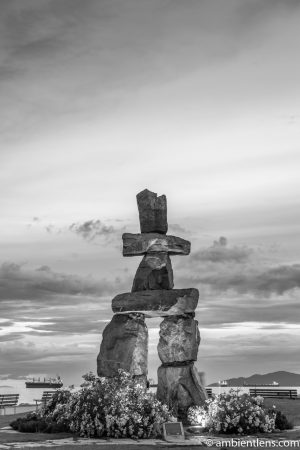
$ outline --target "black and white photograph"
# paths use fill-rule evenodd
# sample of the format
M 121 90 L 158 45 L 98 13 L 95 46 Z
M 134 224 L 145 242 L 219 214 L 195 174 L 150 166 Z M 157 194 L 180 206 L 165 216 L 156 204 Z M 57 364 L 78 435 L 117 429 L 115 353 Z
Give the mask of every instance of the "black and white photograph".
M 0 449 L 51 447 L 65 449 L 127 448 L 200 447 L 273 446 L 300 446 L 300 125 L 300 0 L 0 0 L 0 369 Z

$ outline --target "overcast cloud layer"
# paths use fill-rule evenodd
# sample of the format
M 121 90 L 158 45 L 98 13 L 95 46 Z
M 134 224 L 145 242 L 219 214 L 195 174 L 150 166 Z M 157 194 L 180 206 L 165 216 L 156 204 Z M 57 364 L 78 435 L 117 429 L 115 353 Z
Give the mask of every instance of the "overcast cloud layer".
M 167 195 L 169 232 L 192 241 L 192 251 L 189 257 L 172 257 L 176 287 L 198 287 L 200 294 L 197 315 L 202 338 L 197 366 L 211 382 L 228 377 L 279 370 L 298 371 L 300 266 L 299 255 L 299 123 L 300 113 L 299 88 L 300 68 L 298 43 L 300 6 L 298 0 L 184 0 L 2 0 L 0 23 L 0 160 L 1 247 L 0 268 L 0 375 L 4 378 L 26 376 L 33 373 L 53 375 L 59 371 L 67 383 L 79 383 L 81 374 L 95 369 L 102 331 L 112 314 L 110 303 L 114 295 L 130 290 L 140 258 L 122 258 L 122 232 L 140 232 L 135 195 L 144 188 Z M 159 320 L 147 321 L 150 333 L 149 370 L 154 379 L 159 363 L 156 350 Z

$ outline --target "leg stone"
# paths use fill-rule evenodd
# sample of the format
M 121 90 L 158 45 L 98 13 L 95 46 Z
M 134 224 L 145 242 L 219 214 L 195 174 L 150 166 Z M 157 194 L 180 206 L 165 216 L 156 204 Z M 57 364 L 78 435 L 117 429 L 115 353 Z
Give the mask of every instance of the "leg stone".
M 187 316 L 171 316 L 165 318 L 160 325 L 160 339 L 158 345 L 158 353 L 161 360 L 164 365 L 174 365 L 174 363 L 188 361 L 197 361 L 198 348 L 200 343 L 200 335 L 198 327 L 198 322 L 191 317 Z
M 163 365 L 158 368 L 158 379 L 157 398 L 161 401 L 173 407 L 177 410 L 178 416 L 180 419 L 185 420 L 188 408 L 195 405 L 203 405 L 207 397 L 206 391 L 201 384 L 200 378 L 192 362 L 190 364 L 182 366 L 165 366 Z
M 112 377 L 117 376 L 118 369 L 122 369 L 136 376 L 143 376 L 147 375 L 148 341 L 148 331 L 143 314 L 132 313 L 123 315 L 114 315 L 110 323 L 105 328 L 103 332 L 102 342 L 100 348 L 100 352 L 97 359 L 97 372 L 99 376 Z

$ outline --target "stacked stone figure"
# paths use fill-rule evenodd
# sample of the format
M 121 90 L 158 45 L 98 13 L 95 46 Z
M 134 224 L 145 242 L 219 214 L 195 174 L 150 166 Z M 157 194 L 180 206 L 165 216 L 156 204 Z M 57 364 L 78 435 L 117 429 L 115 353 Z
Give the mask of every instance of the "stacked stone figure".
M 162 364 L 158 370 L 158 383 L 157 396 L 159 400 L 177 408 L 179 415 L 184 417 L 189 406 L 203 404 L 207 396 L 194 365 L 197 358 L 200 336 L 197 322 L 194 318 L 199 296 L 198 289 L 174 289 L 173 273 L 170 255 L 188 255 L 190 251 L 190 242 L 175 236 L 167 235 L 167 201 L 164 195 L 160 196 L 146 189 L 137 195 L 141 234 L 124 233 L 123 238 L 123 256 L 144 256 L 135 275 L 131 292 L 117 295 L 112 301 L 112 309 L 115 314 L 112 320 L 104 330 L 103 337 L 97 361 L 98 376 L 114 377 L 121 368 L 142 379 L 147 380 L 148 332 L 145 322 L 145 317 L 165 317 L 160 326 L 160 337 L 158 347 L 158 353 Z

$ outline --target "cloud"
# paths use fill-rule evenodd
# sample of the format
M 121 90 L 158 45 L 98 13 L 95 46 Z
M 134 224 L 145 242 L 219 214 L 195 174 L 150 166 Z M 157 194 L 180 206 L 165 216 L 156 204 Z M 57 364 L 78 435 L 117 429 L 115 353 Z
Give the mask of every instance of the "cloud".
M 276 264 L 271 265 L 269 257 L 265 257 L 263 250 L 257 251 L 246 246 L 235 246 L 229 247 L 226 237 L 220 237 L 212 246 L 195 251 L 191 256 L 185 265 L 176 265 L 176 271 L 178 267 L 178 274 L 177 278 L 180 283 L 199 286 L 206 285 L 215 292 L 225 292 L 230 291 L 234 295 L 235 293 L 242 294 L 250 293 L 260 297 L 264 296 L 268 297 L 273 294 L 281 296 L 290 291 L 300 288 L 300 264 Z
M 253 293 L 242 294 L 234 292 L 233 290 L 217 292 L 208 286 L 200 287 L 200 298 L 196 312 L 196 317 L 202 327 L 211 328 L 229 328 L 237 324 L 248 323 L 258 323 L 265 327 L 269 326 L 280 328 L 299 326 L 300 322 L 300 317 L 294 313 L 299 309 L 299 301 L 300 289 L 290 290 L 282 296 L 273 293 L 269 296 L 258 296 Z
M 112 317 L 112 313 L 109 307 L 109 302 L 105 302 L 106 309 L 103 309 L 103 304 L 99 306 L 99 301 L 92 302 L 84 303 L 84 298 L 81 304 L 82 305 L 70 306 L 66 312 L 66 308 L 57 307 L 55 312 L 51 311 L 53 315 L 50 319 L 41 320 L 37 319 L 37 325 L 31 321 L 32 330 L 25 333 L 28 335 L 43 333 L 48 333 L 52 336 L 56 336 L 73 335 L 100 334 Z M 15 316 L 15 324 L 25 324 L 28 322 L 20 314 Z M 46 312 L 46 308 L 39 312 Z M 21 323 L 17 321 L 22 320 Z
M 44 127 L 58 130 L 62 124 L 66 126 L 71 113 L 79 123 L 90 114 L 99 113 L 99 104 L 104 115 L 115 104 L 112 99 L 116 93 L 119 101 L 127 91 L 134 92 L 137 86 L 154 85 L 160 86 L 175 79 L 183 79 L 189 74 L 201 71 L 202 76 L 212 64 L 229 60 L 253 47 L 262 44 L 279 29 L 268 31 L 273 16 L 280 16 L 283 9 L 268 2 L 246 1 L 241 5 L 234 0 L 223 1 L 179 2 L 165 2 L 161 6 L 161 1 L 131 0 L 124 2 L 118 0 L 106 1 L 90 0 L 84 3 L 77 0 L 66 0 L 62 2 L 51 0 L 1 1 L 0 44 L 0 75 L 4 87 L 2 97 L 5 114 L 1 123 L 3 131 L 8 139 L 24 138 L 25 133 L 34 133 Z M 297 4 L 291 0 L 283 3 Z M 281 26 L 284 31 L 286 20 Z
M 88 241 L 92 241 L 97 237 L 101 237 L 108 238 L 116 233 L 118 231 L 114 227 L 110 225 L 110 226 L 106 225 L 98 219 L 96 220 L 89 220 L 82 223 L 74 223 L 70 225 L 69 230 L 82 237 Z
M 265 0 L 263 3 L 259 0 L 253 0 L 241 3 L 238 7 L 238 11 L 242 20 L 250 24 L 258 20 L 265 20 L 269 17 L 274 15 L 281 14 L 285 11 L 289 12 L 299 8 L 299 4 L 298 0 L 288 0 L 284 2 L 280 0 Z
M 224 378 L 244 375 L 248 376 L 257 373 L 264 373 L 282 370 L 286 370 L 294 372 L 299 372 L 298 360 L 296 355 L 300 345 L 299 330 L 285 330 L 279 329 L 269 330 L 259 329 L 254 322 L 251 327 L 245 328 L 242 323 L 239 329 L 221 330 L 217 328 L 209 330 L 207 329 L 200 329 L 202 340 L 199 350 L 199 356 L 197 366 L 208 373 L 209 382 L 213 382 L 218 381 L 218 374 L 224 374 Z
M 74 300 L 75 296 L 98 297 L 114 292 L 117 287 L 123 288 L 123 282 L 118 278 L 109 280 L 105 279 L 96 280 L 91 277 L 81 277 L 76 275 L 57 272 L 52 271 L 50 267 L 44 265 L 34 269 L 30 269 L 15 263 L 10 263 L 6 262 L 1 265 L 0 270 L 0 301 L 19 300 L 36 300 L 42 302 L 46 299 L 59 302 L 64 297 L 71 296 Z
M 214 241 L 213 245 L 210 247 L 205 249 L 201 249 L 191 254 L 191 260 L 206 261 L 210 261 L 216 263 L 222 263 L 230 261 L 241 263 L 247 261 L 252 252 L 251 248 L 238 246 L 232 247 L 227 247 L 227 238 L 222 236 L 221 236 L 218 241 Z
M 106 279 L 95 280 L 91 277 L 81 277 L 74 275 L 55 272 L 48 266 L 44 265 L 35 269 L 31 269 L 14 263 L 4 263 L 0 268 L 0 294 L 1 314 L 3 318 L 0 322 L 0 341 L 16 341 L 28 336 L 38 335 L 40 339 L 43 333 L 53 336 L 100 333 L 112 316 L 111 305 L 112 296 L 128 289 L 128 279 L 115 278 L 110 280 Z
M 1 335 L 0 338 L 0 342 L 4 343 L 2 342 L 14 341 L 14 342 L 23 338 L 22 334 L 18 333 L 11 333 L 9 334 Z
M 97 238 L 104 238 L 105 241 L 109 242 L 114 236 L 119 235 L 121 236 L 122 232 L 125 230 L 125 226 L 117 228 L 112 225 L 108 225 L 103 222 L 99 219 L 93 219 L 82 222 L 75 222 L 68 226 L 57 226 L 51 223 L 42 226 L 48 234 L 56 234 L 56 235 L 70 232 L 82 238 L 88 242 L 92 242 Z M 31 226 L 31 224 L 28 225 Z
M 176 287 L 197 287 L 200 293 L 196 316 L 200 326 L 210 329 L 227 329 L 243 323 L 260 323 L 261 327 L 269 331 L 273 329 L 282 330 L 299 326 L 299 317 L 295 312 L 299 310 L 300 286 L 300 264 L 270 264 L 270 253 L 262 247 L 258 250 L 243 246 L 229 246 L 227 239 L 223 237 L 214 242 L 212 246 L 200 249 L 187 259 L 185 264 L 177 263 L 174 270 Z
M 38 271 L 45 272 L 49 272 L 47 273 L 51 272 L 51 271 L 50 267 L 46 265 L 43 265 L 36 269 Z
M 48 224 L 50 225 L 45 226 L 45 230 L 50 234 L 54 233 L 59 234 L 61 233 L 61 229 L 56 227 L 52 224 Z
M 231 289 L 239 293 L 243 293 L 252 292 L 258 295 L 263 295 L 268 296 L 273 293 L 281 295 L 288 291 L 296 288 L 300 288 L 300 264 L 296 264 L 292 265 L 284 265 L 272 268 L 265 269 L 261 268 L 249 267 L 245 269 L 240 268 L 226 267 L 226 269 L 217 270 L 213 273 L 200 273 L 195 276 L 194 279 L 203 284 L 207 284 L 219 291 L 225 291 Z
M 300 264 L 296 264 L 292 265 L 283 265 L 278 267 L 272 268 L 260 274 L 256 279 L 252 279 L 250 282 L 256 291 L 263 292 L 275 292 L 281 295 L 287 291 L 296 288 L 300 288 Z
M 189 231 L 187 229 L 180 225 L 176 223 L 169 223 L 168 226 L 168 231 L 174 233 L 188 233 Z
M 63 340 L 65 335 L 82 335 L 95 334 L 100 335 L 106 325 L 110 320 L 112 316 L 112 312 L 108 309 L 104 310 L 99 307 L 94 303 L 82 304 L 82 307 L 71 305 L 67 310 L 58 306 L 55 311 L 48 307 L 39 308 L 39 313 L 42 314 L 48 310 L 48 314 L 52 312 L 52 318 L 42 319 L 37 318 L 30 321 L 23 316 L 21 312 L 15 312 L 14 319 L 11 325 L 3 326 L 0 334 L 0 342 L 10 341 L 14 341 L 22 339 L 27 336 L 39 336 L 40 340 L 44 336 L 50 336 L 52 340 L 54 336 L 60 336 Z M 27 314 L 36 306 L 34 301 L 24 312 Z
M 1 370 L 5 373 L 10 373 L 10 377 L 32 374 L 33 370 L 42 373 L 54 373 L 62 370 L 69 366 L 73 366 L 82 362 L 86 367 L 90 367 L 91 364 L 95 365 L 98 347 L 96 341 L 91 341 L 89 347 L 87 341 L 85 346 L 75 342 L 60 342 L 62 343 L 52 342 L 47 344 L 44 342 L 40 344 L 32 341 L 26 342 L 17 341 L 19 342 L 11 342 L 3 343 L 0 348 Z M 85 372 L 78 372 L 81 374 Z

